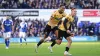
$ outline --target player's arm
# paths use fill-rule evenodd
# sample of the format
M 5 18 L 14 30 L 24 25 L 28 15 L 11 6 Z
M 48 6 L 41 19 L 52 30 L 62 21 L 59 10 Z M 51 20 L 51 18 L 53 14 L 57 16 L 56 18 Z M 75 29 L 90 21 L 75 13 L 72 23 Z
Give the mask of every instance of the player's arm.
M 26 23 L 25 23 L 27 28 L 28 28 L 28 24 Z
M 66 18 L 63 23 L 64 28 L 67 30 L 68 30 L 66 24 L 68 21 Z
M 21 23 L 18 25 L 17 24 L 16 30 L 18 30 L 22 27 L 20 25 Z
M 74 19 L 73 17 L 70 17 L 70 27 L 69 28 L 71 32 L 72 25 L 75 23 L 73 23 Z M 70 32 L 70 33 L 73 38 L 74 34 L 74 33 Z
M 56 13 L 57 15 L 56 11 L 54 11 L 51 16 L 50 19 L 55 18 L 56 18 Z
M 4 31 L 4 25 L 3 24 L 1 25 L 2 31 Z
M 58 23 L 58 27 L 62 22 L 62 20 L 61 19 Z
M 14 26 L 12 26 L 12 30 L 14 33 Z
M 17 25 L 16 30 L 19 30 L 19 27 Z
M 14 33 L 14 25 L 12 21 L 12 33 Z
M 74 17 L 70 17 L 70 30 L 74 24 Z
M 66 24 L 68 21 L 68 19 L 65 19 L 63 23 L 64 27 L 66 30 L 66 32 L 70 34 L 71 35 L 73 35 L 69 29 L 67 29 L 67 25 Z
M 26 27 L 28 31 L 28 24 L 26 22 Z M 27 32 L 27 31 L 26 30 L 26 32 Z
M 3 32 L 5 30 L 4 27 L 4 21 L 3 20 L 1 27 Z
M 67 17 L 69 15 L 65 13 L 64 12 L 63 17 Z
M 64 12 L 63 17 L 58 23 L 59 26 L 62 22 L 63 21 L 65 20 L 68 15 L 65 13 Z M 66 21 L 65 23 L 67 23 Z

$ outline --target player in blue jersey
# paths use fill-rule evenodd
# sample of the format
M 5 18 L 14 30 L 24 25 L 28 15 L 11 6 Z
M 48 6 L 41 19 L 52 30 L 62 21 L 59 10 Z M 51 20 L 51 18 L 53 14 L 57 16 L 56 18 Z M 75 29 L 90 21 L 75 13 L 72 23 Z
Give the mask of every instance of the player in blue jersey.
M 23 37 L 26 43 L 27 46 L 26 38 L 27 28 L 27 24 L 24 19 L 23 21 L 22 19 L 22 21 L 19 26 L 19 31 L 20 43 L 22 46 L 22 39 Z
M 10 40 L 9 40 L 11 36 L 11 32 L 12 34 L 14 30 L 12 29 L 14 29 L 12 19 L 11 21 L 11 17 L 7 16 L 5 20 L 3 20 L 2 24 L 3 36 L 5 40 L 6 49 L 9 49 L 9 46 Z

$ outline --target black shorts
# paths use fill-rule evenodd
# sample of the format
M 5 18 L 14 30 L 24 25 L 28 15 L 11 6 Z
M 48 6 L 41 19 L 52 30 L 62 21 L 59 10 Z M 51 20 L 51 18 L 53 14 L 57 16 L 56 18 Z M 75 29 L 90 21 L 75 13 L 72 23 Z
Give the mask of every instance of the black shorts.
M 61 31 L 63 30 L 58 29 L 58 39 L 61 40 L 62 40 L 64 36 L 65 40 L 67 37 L 72 36 L 65 31 Z
M 56 26 L 52 28 L 51 27 L 51 26 L 47 24 L 44 30 L 44 34 L 46 34 L 48 36 L 51 31 L 54 33 L 57 29 L 58 31 L 58 27 Z

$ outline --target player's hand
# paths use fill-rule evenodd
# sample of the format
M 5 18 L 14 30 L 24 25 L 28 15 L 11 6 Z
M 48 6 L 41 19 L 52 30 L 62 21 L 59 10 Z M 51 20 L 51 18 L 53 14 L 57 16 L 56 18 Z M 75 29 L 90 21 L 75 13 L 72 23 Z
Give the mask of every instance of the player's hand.
M 18 30 L 18 28 L 15 29 Z
M 73 33 L 71 33 L 71 37 L 74 37 L 75 34 Z
M 2 31 L 3 32 L 6 30 L 3 28 Z
M 68 33 L 71 33 L 71 31 L 69 30 L 65 31 Z
M 10 33 L 13 34 L 15 32 L 13 31 Z

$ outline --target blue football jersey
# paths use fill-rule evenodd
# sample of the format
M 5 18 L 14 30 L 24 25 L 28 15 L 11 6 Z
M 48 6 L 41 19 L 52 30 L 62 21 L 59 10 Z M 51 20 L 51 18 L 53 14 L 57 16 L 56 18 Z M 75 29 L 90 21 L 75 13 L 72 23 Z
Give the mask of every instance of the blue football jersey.
M 27 23 L 25 22 L 21 22 L 19 27 L 19 31 L 22 32 L 27 32 Z
M 12 20 L 7 19 L 6 21 L 5 19 L 2 23 L 4 27 L 4 32 L 11 32 L 12 31 L 12 27 L 13 23 Z

